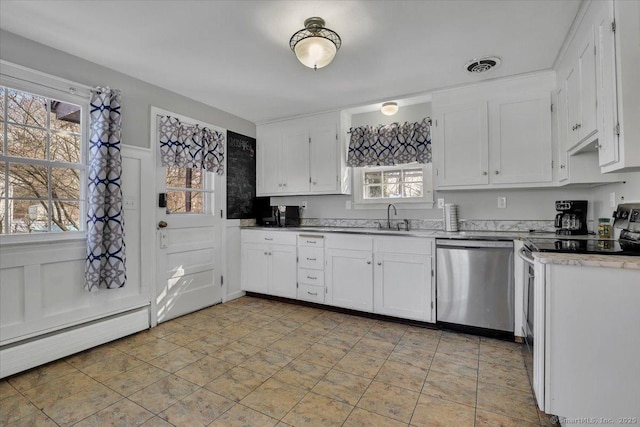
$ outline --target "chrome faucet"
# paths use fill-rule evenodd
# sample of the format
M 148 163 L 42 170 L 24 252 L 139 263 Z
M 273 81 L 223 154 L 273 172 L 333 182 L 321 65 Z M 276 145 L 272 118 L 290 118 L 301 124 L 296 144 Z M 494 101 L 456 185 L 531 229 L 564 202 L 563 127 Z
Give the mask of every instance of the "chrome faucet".
M 394 215 L 397 215 L 397 210 L 394 204 L 389 204 L 387 208 L 387 228 L 390 229 L 391 229 L 390 216 L 390 208 L 393 207 L 394 213 Z

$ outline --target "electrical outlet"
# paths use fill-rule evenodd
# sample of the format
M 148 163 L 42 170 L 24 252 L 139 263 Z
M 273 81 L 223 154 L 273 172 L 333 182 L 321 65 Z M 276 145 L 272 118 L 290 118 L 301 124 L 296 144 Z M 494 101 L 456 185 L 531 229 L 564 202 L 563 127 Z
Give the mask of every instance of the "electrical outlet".
M 300 205 L 303 209 L 306 209 L 307 207 L 307 201 L 302 201 Z
M 506 197 L 502 196 L 500 197 L 498 197 L 498 208 L 505 209 L 507 205 L 507 202 Z
M 445 203 L 445 199 L 443 198 L 438 198 L 437 201 L 437 207 L 440 209 L 444 209 Z
M 611 208 L 615 208 L 617 207 L 616 198 L 616 193 L 614 192 L 610 192 L 610 206 Z
M 136 203 L 134 199 L 124 199 L 123 202 L 123 209 L 128 210 L 135 210 L 136 208 Z

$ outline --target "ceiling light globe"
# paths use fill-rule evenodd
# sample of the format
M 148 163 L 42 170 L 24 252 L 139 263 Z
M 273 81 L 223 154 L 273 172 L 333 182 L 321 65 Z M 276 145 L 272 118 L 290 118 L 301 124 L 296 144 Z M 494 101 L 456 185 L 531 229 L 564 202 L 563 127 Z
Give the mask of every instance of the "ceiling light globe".
M 314 69 L 322 68 L 331 63 L 336 54 L 337 50 L 336 45 L 331 41 L 323 37 L 308 37 L 301 40 L 295 45 L 294 51 L 299 61 L 307 67 Z
M 399 108 L 396 102 L 386 102 L 382 104 L 381 110 L 382 114 L 389 116 L 396 114 L 398 112 Z

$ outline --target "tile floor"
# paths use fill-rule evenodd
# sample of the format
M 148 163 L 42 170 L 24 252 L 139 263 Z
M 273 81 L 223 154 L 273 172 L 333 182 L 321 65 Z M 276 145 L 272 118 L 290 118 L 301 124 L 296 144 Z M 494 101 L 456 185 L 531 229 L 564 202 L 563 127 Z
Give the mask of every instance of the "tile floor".
M 547 416 L 536 409 L 519 345 L 512 343 L 382 321 L 253 297 L 245 297 L 187 315 L 142 332 L 0 381 L 0 426 L 108 426 L 353 426 L 550 426 Z

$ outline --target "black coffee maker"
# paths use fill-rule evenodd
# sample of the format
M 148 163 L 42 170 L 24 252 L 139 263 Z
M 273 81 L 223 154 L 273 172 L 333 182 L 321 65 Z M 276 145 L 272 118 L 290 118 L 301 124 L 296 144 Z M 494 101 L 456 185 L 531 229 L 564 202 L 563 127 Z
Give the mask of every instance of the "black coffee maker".
M 585 200 L 575 200 L 571 201 L 555 201 L 556 210 L 559 212 L 555 218 L 555 222 L 556 234 L 561 235 L 584 235 L 588 234 L 587 225 L 587 212 L 588 202 Z

